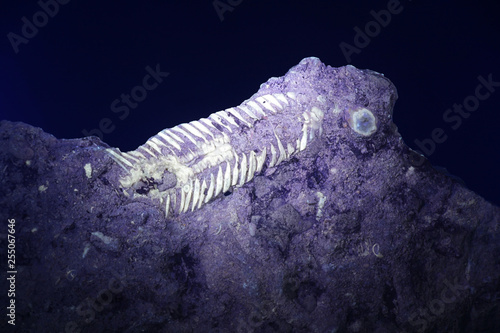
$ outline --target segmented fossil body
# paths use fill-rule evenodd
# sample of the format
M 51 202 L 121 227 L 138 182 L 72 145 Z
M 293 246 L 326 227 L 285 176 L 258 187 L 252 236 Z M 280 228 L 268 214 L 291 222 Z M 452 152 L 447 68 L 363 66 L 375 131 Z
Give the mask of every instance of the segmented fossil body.
M 162 131 L 152 137 L 135 151 L 121 152 L 116 149 L 106 149 L 112 158 L 126 171 L 120 182 L 125 190 L 129 189 L 128 195 L 138 196 L 145 195 L 158 201 L 164 207 L 166 215 L 193 211 L 234 187 L 240 187 L 251 180 L 265 169 L 275 167 L 307 148 L 308 144 L 322 133 L 322 123 L 324 115 L 323 105 L 325 101 L 322 96 L 317 96 L 316 105 L 311 106 L 310 95 L 305 102 L 300 94 L 292 91 L 285 93 L 257 93 L 250 99 L 235 107 L 213 113 L 209 117 L 176 126 Z M 169 188 L 158 186 L 165 182 L 165 174 L 175 174 L 175 185 Z M 150 190 L 141 192 L 139 188 L 148 184 L 155 184 Z

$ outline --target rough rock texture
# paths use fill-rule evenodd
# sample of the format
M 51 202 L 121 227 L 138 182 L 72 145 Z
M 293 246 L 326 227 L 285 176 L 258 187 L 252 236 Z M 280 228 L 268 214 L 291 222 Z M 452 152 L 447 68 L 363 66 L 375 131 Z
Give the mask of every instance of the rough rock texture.
M 500 331 L 500 210 L 438 170 L 406 146 L 392 121 L 392 109 L 397 96 L 395 87 L 381 74 L 352 67 L 330 68 L 314 58 L 307 58 L 283 77 L 271 79 L 262 89 L 275 90 L 292 86 L 306 94 L 326 95 L 322 133 L 307 148 L 274 168 L 266 168 L 243 186 L 223 194 L 196 210 L 165 218 L 165 213 L 154 200 L 126 195 L 118 181 L 124 172 L 106 151 L 107 145 L 94 137 L 61 141 L 29 125 L 4 121 L 0 123 L 0 175 L 1 257 L 7 258 L 7 219 L 15 219 L 16 289 L 15 329 L 20 332 L 495 332 Z M 370 110 L 376 119 L 376 132 L 364 135 L 354 131 L 353 112 L 361 107 Z M 4 333 L 14 329 L 3 315 L 0 330 Z M 2 296 L 10 288 L 4 278 L 0 284 Z

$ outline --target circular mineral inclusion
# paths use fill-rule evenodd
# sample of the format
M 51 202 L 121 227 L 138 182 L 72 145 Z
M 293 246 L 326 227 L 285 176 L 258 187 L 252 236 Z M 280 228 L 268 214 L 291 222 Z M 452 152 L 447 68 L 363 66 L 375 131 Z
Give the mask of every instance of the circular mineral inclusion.
M 352 118 L 350 124 L 352 129 L 356 132 L 360 134 L 365 136 L 369 136 L 373 134 L 377 130 L 376 121 L 375 117 L 371 111 L 365 108 L 363 108 L 352 112 L 351 116 Z

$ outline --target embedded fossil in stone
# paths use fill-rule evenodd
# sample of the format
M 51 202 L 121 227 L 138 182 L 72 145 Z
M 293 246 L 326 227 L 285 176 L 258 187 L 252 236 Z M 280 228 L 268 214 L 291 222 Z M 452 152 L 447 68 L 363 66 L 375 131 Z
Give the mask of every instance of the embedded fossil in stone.
M 310 141 L 314 140 L 316 135 L 321 135 L 321 124 L 324 111 L 317 105 L 301 113 L 301 108 L 294 93 L 290 92 L 286 94 L 268 94 L 256 97 L 243 103 L 239 106 L 214 113 L 208 117 L 161 131 L 136 150 L 129 152 L 120 152 L 114 148 L 106 150 L 127 173 L 121 180 L 121 184 L 126 190 L 142 180 L 147 179 L 159 181 L 166 171 L 173 173 L 178 181 L 175 187 L 163 191 L 155 190 L 150 191 L 149 195 L 160 200 L 165 206 L 166 216 L 171 212 L 184 212 L 198 208 L 232 187 L 239 187 L 252 180 L 255 175 L 260 173 L 264 167 L 269 168 L 275 167 L 295 154 L 305 149 Z M 279 121 L 273 122 L 271 118 L 285 112 L 296 115 L 297 128 L 291 129 L 279 128 Z M 243 141 L 247 141 L 247 145 L 241 145 Z M 261 133 L 257 138 L 255 133 Z

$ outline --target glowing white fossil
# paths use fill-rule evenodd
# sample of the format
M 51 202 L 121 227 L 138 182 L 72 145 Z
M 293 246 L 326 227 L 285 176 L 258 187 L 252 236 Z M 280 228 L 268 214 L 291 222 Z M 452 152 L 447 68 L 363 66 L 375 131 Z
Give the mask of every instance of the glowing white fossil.
M 133 197 L 146 196 L 158 201 L 167 216 L 174 213 L 183 213 L 197 209 L 234 187 L 240 187 L 249 182 L 265 169 L 275 167 L 307 148 L 308 144 L 322 133 L 322 126 L 326 98 L 318 96 L 316 105 L 302 105 L 298 98 L 299 93 L 291 91 L 286 93 L 259 94 L 238 106 L 216 112 L 205 118 L 176 126 L 159 132 L 136 150 L 129 152 L 121 152 L 115 148 L 106 149 L 117 164 L 125 170 L 120 182 L 125 194 Z M 165 173 L 175 174 L 176 184 L 168 189 L 160 189 Z M 145 191 L 137 191 L 141 184 L 149 188 Z

